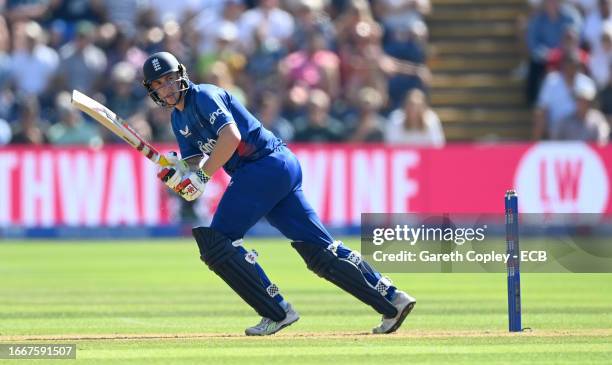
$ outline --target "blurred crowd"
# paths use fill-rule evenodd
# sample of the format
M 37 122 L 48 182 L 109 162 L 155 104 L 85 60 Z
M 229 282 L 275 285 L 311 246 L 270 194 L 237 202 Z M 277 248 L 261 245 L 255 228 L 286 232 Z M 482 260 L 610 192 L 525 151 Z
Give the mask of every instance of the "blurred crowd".
M 173 141 L 168 111 L 151 103 L 142 85 L 141 66 L 148 55 L 161 50 L 172 52 L 187 68 L 190 79 L 196 83 L 214 83 L 226 89 L 243 102 L 266 126 L 286 141 L 307 142 L 381 142 L 436 146 L 444 145 L 445 139 L 439 118 L 428 106 L 427 90 L 431 75 L 426 66 L 428 31 L 423 18 L 432 10 L 429 0 L 188 0 L 176 2 L 165 0 L 0 0 L 0 144 L 82 144 L 94 146 L 115 142 L 116 138 L 70 106 L 70 91 L 77 89 L 95 98 L 126 119 L 146 139 L 158 142 Z
M 570 140 L 582 140 L 606 144 L 609 140 L 612 115 L 612 0 L 529 0 L 530 14 L 525 20 L 519 22 L 524 29 L 526 57 L 526 100 L 534 110 L 533 139 Z

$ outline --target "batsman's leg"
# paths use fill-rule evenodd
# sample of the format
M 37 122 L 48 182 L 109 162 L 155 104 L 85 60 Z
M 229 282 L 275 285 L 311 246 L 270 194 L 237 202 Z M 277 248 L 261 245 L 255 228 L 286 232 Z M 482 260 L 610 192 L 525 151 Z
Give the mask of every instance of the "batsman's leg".
M 248 230 L 290 191 L 289 179 L 283 161 L 269 156 L 243 166 L 233 175 L 231 184 L 226 190 L 219 204 L 210 228 L 200 228 L 194 231 L 203 260 L 224 280 L 252 307 L 263 317 L 257 325 L 247 328 L 245 332 L 248 335 L 270 335 L 297 321 L 299 316 L 280 294 L 277 286 L 271 282 L 257 260 L 257 252 L 247 251 L 242 244 L 242 239 Z M 215 263 L 225 256 L 224 267 Z
M 193 233 L 199 248 L 202 261 L 223 280 L 246 302 L 263 317 L 262 321 L 256 326 L 247 329 L 246 335 L 268 335 L 274 333 L 298 320 L 299 316 L 293 309 L 290 304 L 285 302 L 276 285 L 271 283 L 264 271 L 257 263 L 257 253 L 253 251 L 248 251 L 242 247 L 242 240 L 232 241 L 212 228 L 206 227 L 193 228 Z
M 382 324 L 373 329 L 373 333 L 390 333 L 396 331 L 401 325 L 416 303 L 415 299 L 393 286 L 390 280 L 382 275 L 361 258 L 360 253 L 352 250 L 338 241 L 334 242 L 314 211 L 306 200 L 300 186 L 279 203 L 266 217 L 268 221 L 292 241 L 292 245 L 302 257 L 310 270 L 351 294 L 383 315 Z

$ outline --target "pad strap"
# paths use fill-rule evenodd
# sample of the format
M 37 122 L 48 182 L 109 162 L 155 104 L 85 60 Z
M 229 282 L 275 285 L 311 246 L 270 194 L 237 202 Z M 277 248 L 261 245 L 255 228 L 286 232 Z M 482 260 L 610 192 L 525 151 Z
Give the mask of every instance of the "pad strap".
M 356 265 L 355 261 L 362 262 L 361 258 L 353 257 L 349 259 L 338 258 L 334 253 L 334 247 L 325 248 L 311 243 L 296 241 L 298 242 L 292 242 L 292 246 L 297 250 L 307 265 L 307 267 L 318 275 L 333 283 L 363 302 L 369 305 L 379 313 L 388 318 L 396 317 L 397 313 L 397 309 L 383 296 L 386 291 L 382 286 L 375 288 L 369 284 L 363 274 Z

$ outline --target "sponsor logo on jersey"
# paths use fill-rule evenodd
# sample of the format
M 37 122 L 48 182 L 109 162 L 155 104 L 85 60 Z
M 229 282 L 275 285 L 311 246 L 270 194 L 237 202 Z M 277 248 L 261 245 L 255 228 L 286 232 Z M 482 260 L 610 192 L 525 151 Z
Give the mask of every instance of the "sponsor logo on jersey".
M 221 115 L 223 115 L 223 111 L 219 108 L 214 112 L 211 114 L 210 114 L 209 118 L 208 118 L 211 125 L 215 122 L 217 117 Z
M 196 141 L 199 149 L 203 154 L 210 155 L 215 146 L 217 141 L 214 139 L 208 138 L 206 143 L 200 140 Z
M 188 125 L 186 125 L 184 130 L 180 129 L 179 130 L 180 133 L 185 137 L 187 137 L 191 135 L 192 134 L 190 130 L 189 132 L 189 128 Z

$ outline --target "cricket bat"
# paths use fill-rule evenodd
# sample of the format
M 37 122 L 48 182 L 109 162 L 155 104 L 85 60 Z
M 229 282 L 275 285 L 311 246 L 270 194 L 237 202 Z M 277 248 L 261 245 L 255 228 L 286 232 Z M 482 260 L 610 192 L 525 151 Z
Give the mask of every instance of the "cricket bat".
M 116 135 L 124 140 L 151 161 L 161 166 L 170 166 L 171 164 L 157 149 L 147 142 L 122 119 L 109 109 L 103 105 L 77 90 L 73 90 L 71 102 L 77 108 L 93 118 Z

